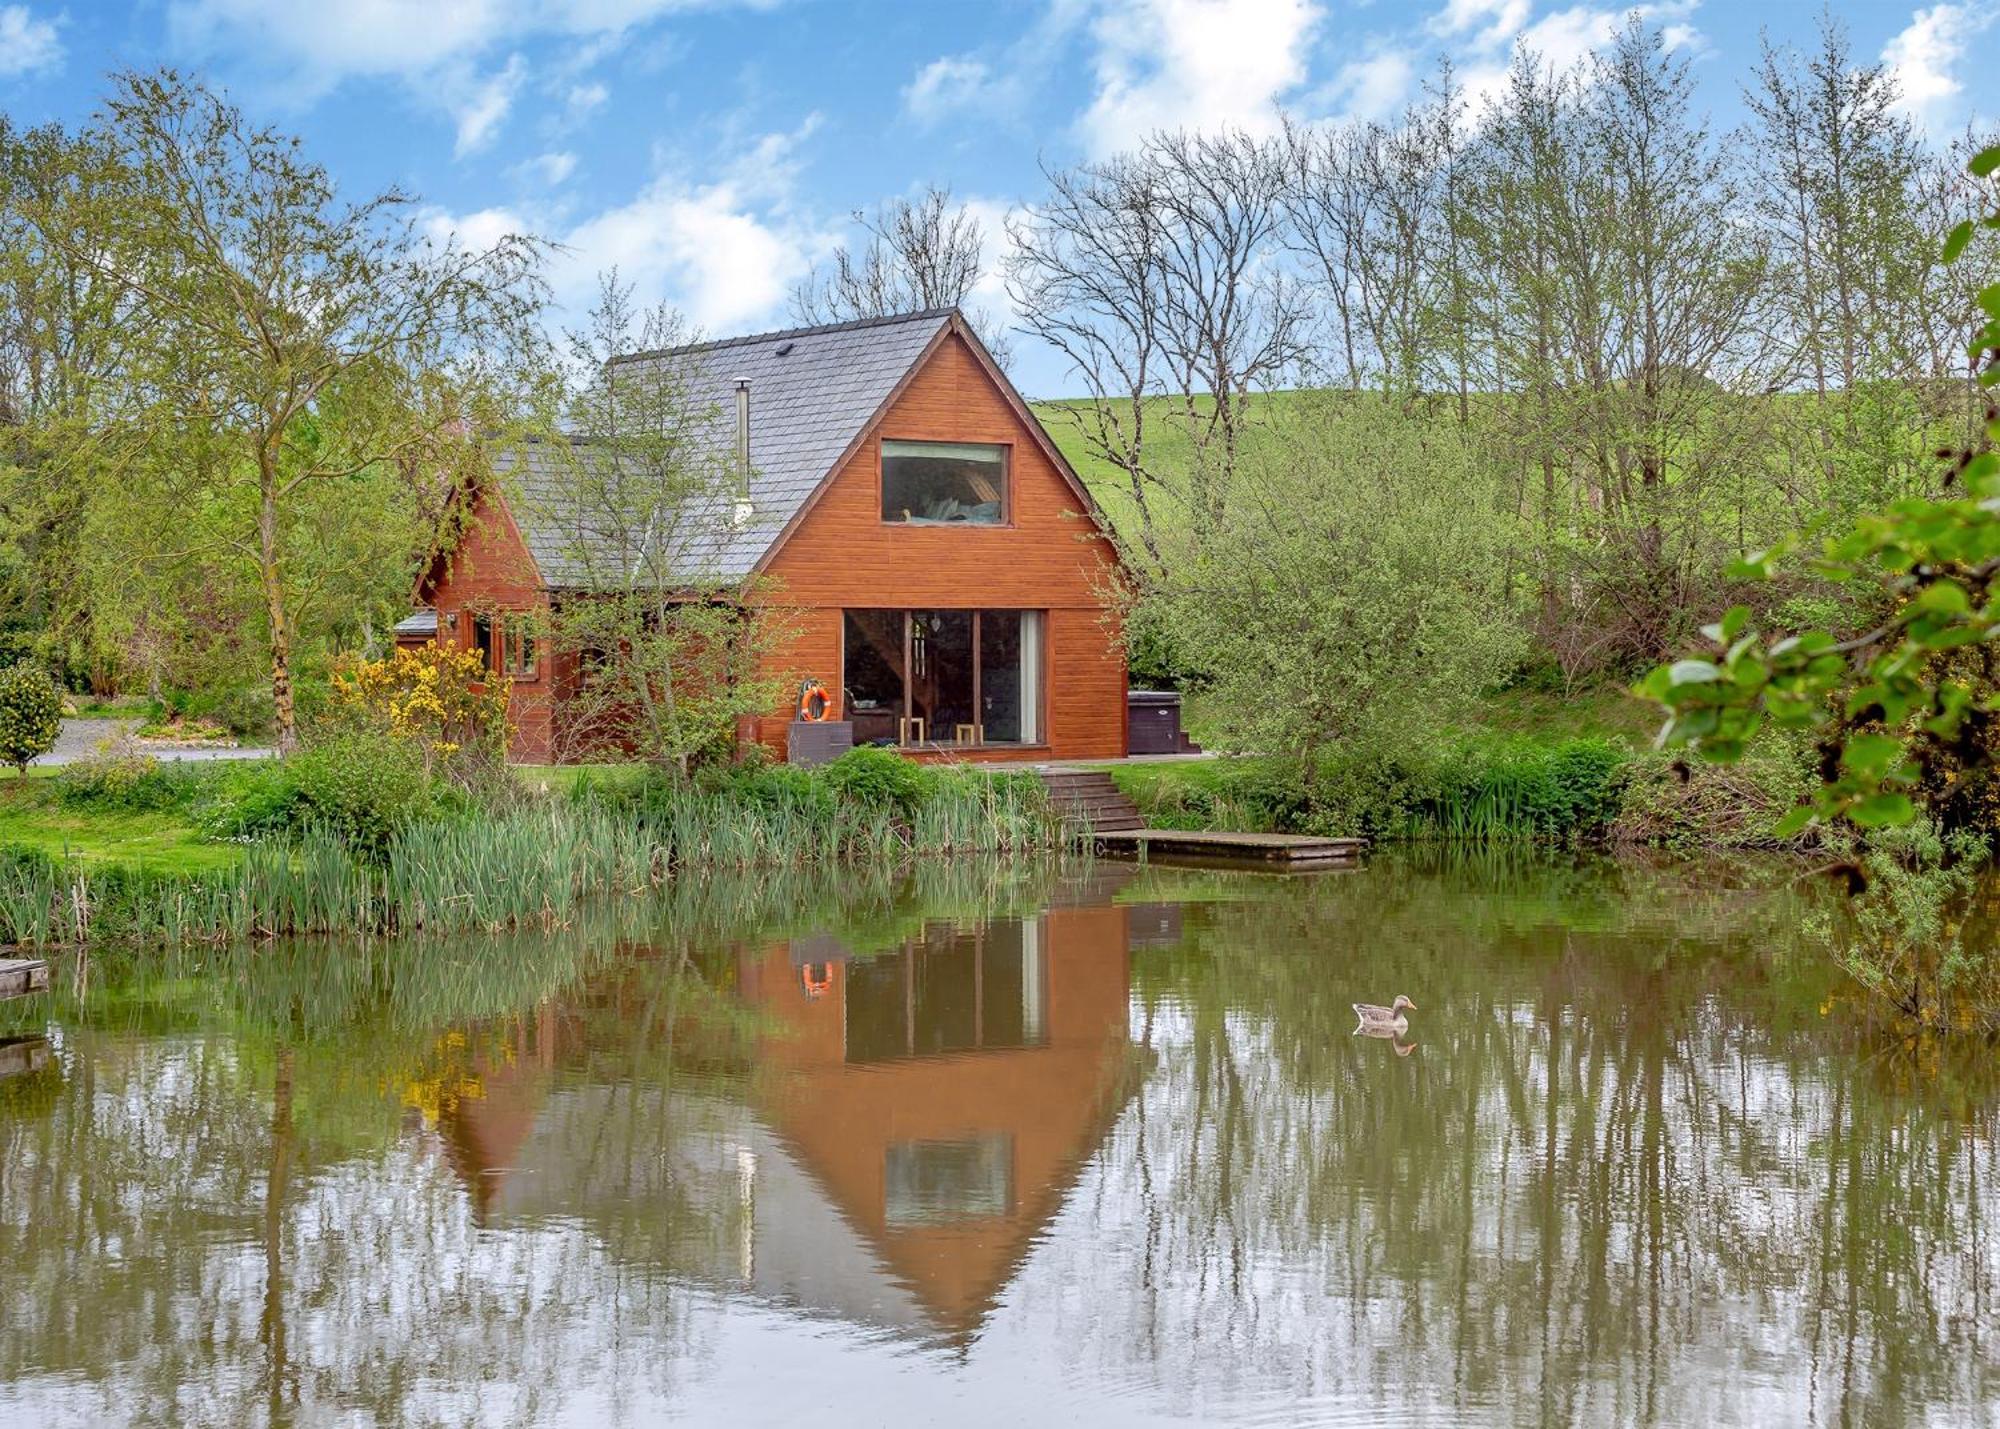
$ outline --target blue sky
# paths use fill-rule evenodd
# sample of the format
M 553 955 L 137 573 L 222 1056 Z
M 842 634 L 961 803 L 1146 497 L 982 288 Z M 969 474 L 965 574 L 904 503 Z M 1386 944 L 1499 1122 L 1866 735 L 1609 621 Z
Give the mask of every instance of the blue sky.
M 1442 55 L 1476 88 L 1496 76 L 1517 41 L 1564 60 L 1596 44 L 1630 7 L 1608 0 L 942 0 L 148 0 L 0 0 L 0 103 L 18 123 L 86 117 L 110 69 L 171 63 L 204 73 L 260 119 L 294 130 L 357 196 L 394 181 L 423 196 L 431 225 L 475 238 L 515 226 L 570 245 L 551 273 L 558 294 L 573 310 L 587 304 L 595 271 L 614 264 L 649 298 L 666 298 L 715 335 L 784 325 L 790 287 L 850 231 L 848 212 L 938 181 L 976 205 L 997 241 L 998 215 L 1039 191 L 1038 167 L 1106 154 L 1157 125 L 1272 124 L 1280 107 L 1310 118 L 1391 115 Z M 1912 114 L 1940 134 L 1994 108 L 1972 85 L 1979 50 L 2000 45 L 1988 0 L 1847 0 L 1833 5 L 1861 58 L 1883 58 L 1897 70 Z M 1705 102 L 1719 128 L 1735 124 L 1760 29 L 1779 41 L 1810 43 L 1818 0 L 1654 0 L 1638 7 L 1695 60 Z M 1051 355 L 1017 342 L 1017 377 L 1032 396 L 1074 388 Z M 980 300 L 1003 303 L 996 273 Z

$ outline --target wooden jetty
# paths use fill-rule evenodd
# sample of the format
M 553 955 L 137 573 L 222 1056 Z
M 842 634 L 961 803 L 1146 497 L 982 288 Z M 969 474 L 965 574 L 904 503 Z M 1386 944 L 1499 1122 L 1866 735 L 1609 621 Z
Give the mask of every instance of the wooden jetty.
M 46 990 L 49 985 L 49 967 L 44 959 L 8 959 L 0 958 L 0 1000 L 25 996 Z
M 1141 829 L 1093 833 L 1093 842 L 1101 853 L 1155 861 L 1221 867 L 1255 867 L 1295 870 L 1356 866 L 1367 845 L 1366 839 L 1242 832 Z
M 1088 824 L 1094 849 L 1103 855 L 1200 866 L 1308 871 L 1355 866 L 1368 845 L 1367 840 L 1264 833 L 1148 829 L 1136 805 L 1100 770 L 1061 767 L 1038 770 L 1049 789 L 1053 804 L 1064 817 Z
M 19 1075 L 24 1075 L 42 1070 L 50 1064 L 52 1053 L 48 1039 L 40 1036 L 0 1040 L 0 1080 Z

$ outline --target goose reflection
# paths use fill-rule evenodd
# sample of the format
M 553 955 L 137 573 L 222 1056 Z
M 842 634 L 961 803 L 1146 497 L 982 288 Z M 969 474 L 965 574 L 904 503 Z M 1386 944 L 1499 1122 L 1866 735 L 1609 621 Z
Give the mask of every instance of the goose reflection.
M 1365 1022 L 1355 1028 L 1353 1035 L 1391 1042 L 1394 1053 L 1399 1058 L 1406 1057 L 1416 1050 L 1417 1042 L 1402 1040 L 1402 1034 L 1407 1028 L 1406 1022 L 1400 1019 L 1394 1023 L 1378 1022 Z

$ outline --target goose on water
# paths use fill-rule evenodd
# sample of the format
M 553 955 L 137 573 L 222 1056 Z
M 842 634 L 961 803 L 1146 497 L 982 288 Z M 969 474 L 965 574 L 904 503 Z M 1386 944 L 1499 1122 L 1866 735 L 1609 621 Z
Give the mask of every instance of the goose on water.
M 1404 1012 L 1417 1010 L 1416 1005 L 1406 996 L 1399 995 L 1391 1006 L 1386 1007 L 1372 1004 L 1351 1004 L 1359 1019 L 1357 1031 L 1374 1031 L 1378 1029 L 1399 1032 L 1406 1029 L 1408 1024 Z

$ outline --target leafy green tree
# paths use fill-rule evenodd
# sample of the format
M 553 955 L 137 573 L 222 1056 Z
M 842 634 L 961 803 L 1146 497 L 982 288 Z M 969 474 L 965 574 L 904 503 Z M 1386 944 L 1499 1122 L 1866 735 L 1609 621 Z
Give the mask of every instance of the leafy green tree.
M 1843 818 L 1863 828 L 1903 825 L 1915 818 L 1920 797 L 1952 824 L 2000 813 L 2000 804 L 1985 787 L 2000 753 L 2000 452 L 2000 409 L 1988 398 L 1964 445 L 1939 451 L 1953 495 L 1904 498 L 1862 515 L 1808 563 L 1828 581 L 1870 589 L 1881 617 L 1872 627 L 1845 638 L 1826 628 L 1774 635 L 1756 629 L 1748 606 L 1738 605 L 1705 630 L 1711 651 L 1656 668 L 1640 688 L 1667 711 L 1661 740 L 1718 761 L 1734 760 L 1767 723 L 1819 730 L 1823 781 L 1812 802 L 1788 815 L 1779 828 L 1792 833 L 1814 819 Z M 2000 281 L 1977 292 L 1983 318 L 1968 348 L 1982 393 L 2000 388 Z M 1981 220 L 1958 223 L 1943 245 L 1946 262 L 1962 261 L 1983 228 L 2000 230 L 2000 205 Z M 1764 582 L 1796 560 L 1783 548 L 1743 561 L 1736 575 Z M 1981 181 L 2000 171 L 2000 144 L 1978 151 L 1968 170 Z
M 768 712 L 780 692 L 767 658 L 785 633 L 767 588 L 726 575 L 719 560 L 725 545 L 742 539 L 758 522 L 734 454 L 732 420 L 702 396 L 703 361 L 679 315 L 661 306 L 640 311 L 614 273 L 604 276 L 588 329 L 568 335 L 564 383 L 539 453 L 555 468 L 555 481 L 511 482 L 509 504 L 556 537 L 550 568 L 563 574 L 544 632 L 554 654 L 577 667 L 574 684 L 566 692 L 556 739 L 564 756 L 616 748 L 682 771 L 729 745 L 739 718 Z
M 1301 403 L 1239 467 L 1236 496 L 1221 523 L 1202 539 L 1185 533 L 1140 602 L 1180 634 L 1182 648 L 1200 652 L 1209 703 L 1228 744 L 1294 756 L 1309 770 L 1316 751 L 1337 742 L 1366 749 L 1406 744 L 1446 726 L 1518 661 L 1522 637 L 1500 597 L 1503 554 L 1509 543 L 1495 478 L 1466 433 L 1403 414 L 1385 397 L 1323 395 Z
M 117 444 L 114 528 L 123 530 L 118 552 L 245 575 L 258 596 L 280 747 L 295 743 L 294 658 L 305 608 L 403 584 L 427 535 L 410 491 L 449 482 L 475 455 L 469 433 L 495 422 L 508 375 L 537 341 L 540 243 L 513 235 L 477 252 L 423 236 L 409 196 L 393 188 L 356 203 L 342 202 L 326 169 L 305 157 L 297 140 L 257 125 L 201 83 L 167 71 L 118 75 L 92 135 L 109 157 L 114 179 L 77 203 L 36 203 L 28 213 L 43 240 L 112 285 L 142 320 L 120 325 L 115 361 L 117 396 L 98 419 Z
M 35 634 L 40 654 L 58 668 L 110 677 L 110 645 L 95 619 L 98 603 L 90 584 L 96 565 L 87 529 L 92 500 L 111 481 L 98 437 L 108 398 L 116 340 L 121 324 L 140 320 L 121 284 L 104 275 L 105 239 L 76 222 L 61 225 L 67 241 L 50 241 L 40 220 L 50 214 L 77 216 L 118 180 L 116 164 L 101 137 L 52 124 L 21 131 L 0 114 L 0 540 L 10 553 L 0 585 L 0 621 Z

